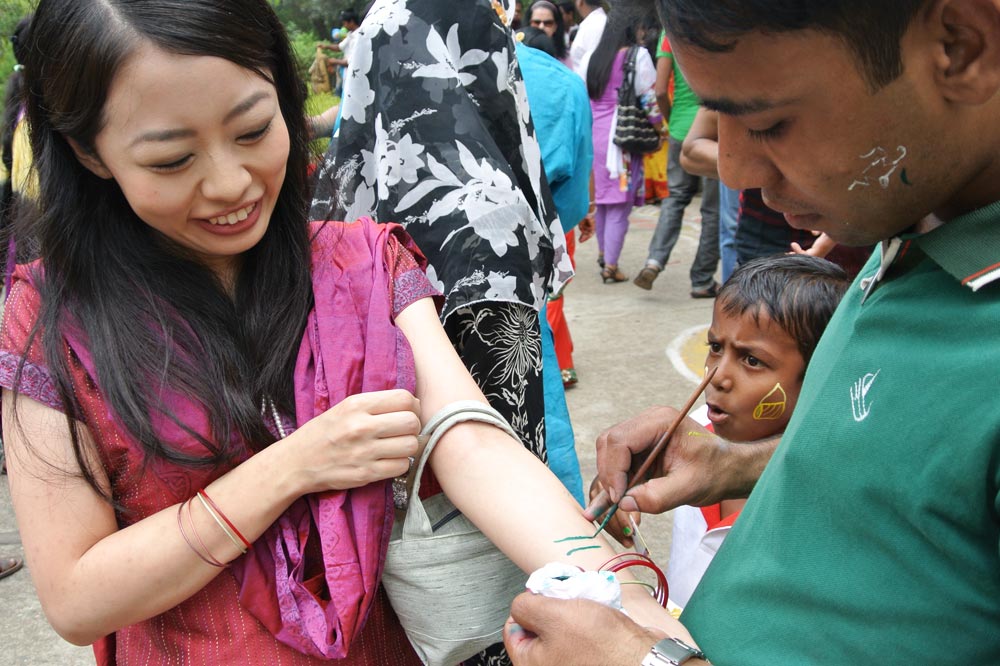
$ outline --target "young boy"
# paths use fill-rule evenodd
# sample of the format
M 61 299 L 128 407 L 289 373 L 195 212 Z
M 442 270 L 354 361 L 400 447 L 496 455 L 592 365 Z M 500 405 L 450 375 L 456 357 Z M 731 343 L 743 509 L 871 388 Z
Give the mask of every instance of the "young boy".
M 850 281 L 843 269 L 825 260 L 801 255 L 780 255 L 756 259 L 739 266 L 718 293 L 708 337 L 706 371 L 717 367 L 715 376 L 705 389 L 705 406 L 691 416 L 730 442 L 749 442 L 781 434 L 791 417 L 811 355 Z M 675 510 L 668 574 L 671 601 L 684 607 L 746 501 L 730 500 L 703 507 L 681 506 Z

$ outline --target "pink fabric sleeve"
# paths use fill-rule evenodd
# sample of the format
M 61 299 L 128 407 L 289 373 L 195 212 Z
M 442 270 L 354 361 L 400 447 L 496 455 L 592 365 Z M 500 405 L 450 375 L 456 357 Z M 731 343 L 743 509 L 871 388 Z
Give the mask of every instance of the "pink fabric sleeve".
M 416 249 L 411 240 L 406 244 L 398 236 L 403 232 L 396 232 L 388 239 L 387 255 L 393 280 L 392 291 L 392 314 L 394 318 L 414 301 L 429 297 L 434 298 L 438 310 L 443 305 L 442 294 L 431 284 L 422 267 L 422 258 L 415 257 L 411 248 Z
M 21 363 L 33 328 L 38 318 L 40 307 L 40 296 L 34 288 L 23 280 L 15 280 L 5 303 L 3 322 L 0 332 L 0 386 L 16 392 L 62 412 L 63 408 L 50 372 L 45 362 L 40 332 L 34 337 L 22 367 Z

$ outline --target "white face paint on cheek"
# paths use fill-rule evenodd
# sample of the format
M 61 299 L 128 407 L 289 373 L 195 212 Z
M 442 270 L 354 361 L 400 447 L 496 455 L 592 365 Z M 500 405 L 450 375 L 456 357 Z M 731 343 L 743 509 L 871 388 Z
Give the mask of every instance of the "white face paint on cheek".
M 849 192 L 858 187 L 870 187 L 875 181 L 884 190 L 888 188 L 892 177 L 898 168 L 900 181 L 906 185 L 912 185 L 908 179 L 905 167 L 899 166 L 908 153 L 906 147 L 900 145 L 896 147 L 895 155 L 890 155 L 885 148 L 878 146 L 858 158 L 866 161 L 866 165 L 859 177 L 854 180 L 848 188 Z
M 776 420 L 781 418 L 785 412 L 787 401 L 787 396 L 779 381 L 770 392 L 763 397 L 755 408 L 752 415 L 754 420 Z

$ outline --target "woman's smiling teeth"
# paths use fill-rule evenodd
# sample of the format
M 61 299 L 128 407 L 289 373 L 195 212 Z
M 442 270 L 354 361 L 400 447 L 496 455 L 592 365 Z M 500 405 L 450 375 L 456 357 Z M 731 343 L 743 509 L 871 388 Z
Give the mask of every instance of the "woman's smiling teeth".
M 256 205 L 256 202 L 242 209 L 230 213 L 226 215 L 210 218 L 207 220 L 214 225 L 232 225 L 244 220 L 252 213 Z

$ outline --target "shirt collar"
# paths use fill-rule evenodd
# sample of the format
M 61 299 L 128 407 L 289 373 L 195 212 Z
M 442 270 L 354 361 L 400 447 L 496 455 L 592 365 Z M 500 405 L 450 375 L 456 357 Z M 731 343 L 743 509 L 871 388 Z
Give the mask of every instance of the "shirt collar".
M 982 287 L 1000 279 L 1000 201 L 955 218 L 935 229 L 914 239 L 914 243 L 930 258 L 962 284 L 976 291 Z

